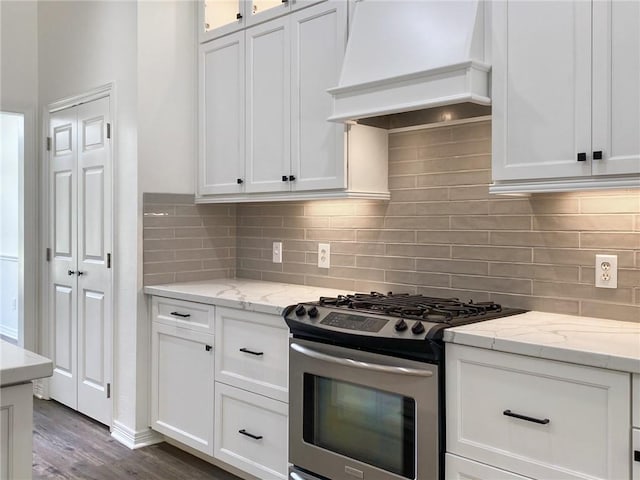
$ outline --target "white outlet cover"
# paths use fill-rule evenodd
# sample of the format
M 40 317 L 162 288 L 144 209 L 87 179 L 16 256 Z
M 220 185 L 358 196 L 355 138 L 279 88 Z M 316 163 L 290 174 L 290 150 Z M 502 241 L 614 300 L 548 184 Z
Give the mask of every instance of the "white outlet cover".
M 274 263 L 282 263 L 282 242 L 273 242 L 272 257 L 273 264 Z
M 617 259 L 617 255 L 596 255 L 595 264 L 595 286 L 599 288 L 609 288 L 613 289 L 617 288 L 617 284 L 618 272 L 617 268 L 618 264 Z
M 318 268 L 330 268 L 330 244 L 326 243 L 318 243 Z

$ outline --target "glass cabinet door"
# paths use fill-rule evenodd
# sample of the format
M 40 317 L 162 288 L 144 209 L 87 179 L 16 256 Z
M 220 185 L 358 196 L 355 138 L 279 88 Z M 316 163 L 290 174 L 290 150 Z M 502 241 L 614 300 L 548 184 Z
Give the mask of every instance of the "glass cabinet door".
M 245 0 L 202 0 L 201 15 L 200 40 L 202 42 L 239 30 L 245 26 L 244 18 L 245 14 Z
M 292 0 L 246 0 L 247 25 L 253 25 L 290 12 Z

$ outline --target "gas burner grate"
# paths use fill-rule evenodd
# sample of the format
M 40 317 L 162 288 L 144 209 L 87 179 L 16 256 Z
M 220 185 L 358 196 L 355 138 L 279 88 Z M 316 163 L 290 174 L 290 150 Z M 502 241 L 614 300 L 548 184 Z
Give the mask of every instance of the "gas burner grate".
M 462 302 L 457 298 L 443 298 L 429 297 L 421 295 L 401 294 L 371 292 L 367 294 L 359 293 L 344 295 L 340 295 L 336 297 L 320 297 L 318 304 L 330 307 L 351 309 L 363 312 L 375 313 L 409 319 L 424 320 L 436 323 L 450 323 L 459 319 L 477 317 L 484 315 L 490 312 L 502 312 L 501 305 L 491 302 Z

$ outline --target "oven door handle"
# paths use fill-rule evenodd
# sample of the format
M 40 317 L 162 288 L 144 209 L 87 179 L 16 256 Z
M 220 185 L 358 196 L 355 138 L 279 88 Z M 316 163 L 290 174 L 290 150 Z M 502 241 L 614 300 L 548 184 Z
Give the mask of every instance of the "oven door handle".
M 345 366 L 386 373 L 409 375 L 416 376 L 429 377 L 433 376 L 433 371 L 417 369 L 384 365 L 359 361 L 356 360 L 329 355 L 316 351 L 295 343 L 291 343 L 290 347 L 297 352 L 309 357 L 319 360 Z

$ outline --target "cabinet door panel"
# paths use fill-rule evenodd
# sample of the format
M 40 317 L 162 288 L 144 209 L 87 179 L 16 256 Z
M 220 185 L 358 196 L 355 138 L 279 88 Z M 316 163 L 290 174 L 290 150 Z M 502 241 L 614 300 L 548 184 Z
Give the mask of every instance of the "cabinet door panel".
M 493 136 L 493 179 L 498 180 L 574 177 L 590 175 L 590 154 L 584 162 L 577 162 L 577 152 L 590 153 L 591 123 L 591 2 L 554 0 L 546 2 L 530 1 L 497 2 L 493 4 L 495 32 L 493 46 Z
M 245 16 L 245 0 L 204 0 L 199 2 L 198 23 L 199 34 L 201 43 L 211 40 L 236 31 L 246 26 L 244 18 Z
M 593 83 L 593 140 L 592 151 L 603 151 L 602 160 L 592 160 L 592 170 L 594 175 L 640 173 L 640 1 L 594 1 Z
M 282 177 L 291 175 L 290 162 L 290 54 L 288 16 L 246 30 L 246 73 L 247 77 L 246 134 L 247 175 L 246 192 L 268 192 L 289 190 L 289 181 L 283 181 Z
M 168 436 L 209 455 L 213 455 L 214 353 L 212 349 L 213 343 L 213 336 L 177 327 L 170 326 L 153 322 L 152 330 L 152 428 Z
M 237 193 L 242 192 L 242 185 L 237 179 L 244 179 L 244 100 L 245 96 L 244 49 L 244 32 L 240 32 L 200 46 L 200 94 L 201 98 L 200 125 L 200 152 L 198 190 L 198 194 Z
M 291 16 L 292 34 L 292 111 L 291 116 L 292 126 L 292 150 L 291 155 L 292 169 L 296 179 L 291 188 L 295 191 L 333 188 L 346 188 L 346 181 L 344 155 L 344 126 L 325 120 L 331 115 L 333 102 L 331 96 L 326 90 L 337 85 L 346 41 L 346 17 L 347 3 L 340 1 L 332 1 L 297 12 Z

